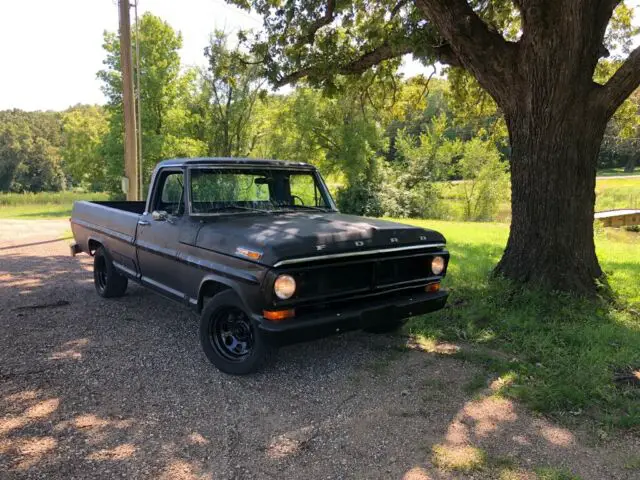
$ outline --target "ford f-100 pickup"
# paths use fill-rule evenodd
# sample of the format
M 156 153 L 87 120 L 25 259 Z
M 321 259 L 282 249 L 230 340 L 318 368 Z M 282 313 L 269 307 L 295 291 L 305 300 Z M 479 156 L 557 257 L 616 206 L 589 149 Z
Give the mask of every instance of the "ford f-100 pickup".
M 356 329 L 382 333 L 396 329 L 409 317 L 437 310 L 445 305 L 448 293 L 440 287 L 449 259 L 444 237 L 438 232 L 387 221 L 340 214 L 317 168 L 312 165 L 271 160 L 207 158 L 166 160 L 156 165 L 146 202 L 75 202 L 71 219 L 74 240 L 70 252 L 92 254 L 96 292 L 104 298 L 124 296 L 129 279 L 190 307 L 200 314 L 200 341 L 207 358 L 222 372 L 245 375 L 258 369 L 275 346 Z

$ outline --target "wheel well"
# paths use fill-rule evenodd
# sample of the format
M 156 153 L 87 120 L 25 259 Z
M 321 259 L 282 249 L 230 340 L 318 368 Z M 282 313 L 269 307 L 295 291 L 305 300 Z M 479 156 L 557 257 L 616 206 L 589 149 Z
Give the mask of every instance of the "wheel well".
M 202 311 L 207 301 L 214 296 L 219 293 L 230 288 L 229 286 L 217 281 L 213 280 L 208 280 L 201 286 L 198 298 L 198 312 Z
M 89 253 L 90 255 L 94 255 L 97 249 L 102 246 L 102 244 L 96 240 L 92 239 L 91 238 L 88 242 Z

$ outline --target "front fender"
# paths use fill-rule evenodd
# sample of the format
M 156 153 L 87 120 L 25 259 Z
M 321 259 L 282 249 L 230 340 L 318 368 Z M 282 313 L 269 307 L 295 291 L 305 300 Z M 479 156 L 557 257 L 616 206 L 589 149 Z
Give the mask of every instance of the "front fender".
M 203 306 L 202 302 L 204 294 L 212 289 L 208 285 L 214 285 L 214 291 L 221 291 L 227 289 L 234 291 L 243 304 L 245 308 L 248 312 L 261 312 L 263 307 L 263 302 L 260 283 L 246 282 L 239 281 L 214 273 L 209 273 L 203 277 L 198 288 L 198 295 L 196 305 L 198 313 L 202 310 Z

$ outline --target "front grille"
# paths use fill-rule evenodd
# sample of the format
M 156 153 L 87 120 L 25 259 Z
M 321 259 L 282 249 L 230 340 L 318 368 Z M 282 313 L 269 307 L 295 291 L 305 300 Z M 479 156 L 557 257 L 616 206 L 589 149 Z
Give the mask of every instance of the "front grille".
M 431 251 L 427 253 L 406 255 L 388 255 L 365 259 L 327 263 L 319 265 L 310 264 L 286 271 L 294 276 L 298 285 L 296 293 L 289 303 L 301 303 L 322 299 L 334 299 L 372 292 L 380 292 L 423 284 L 438 278 L 433 275 L 430 268 L 432 257 L 437 254 L 449 257 L 447 253 L 441 251 L 435 252 Z
M 430 268 L 432 255 L 426 256 L 422 255 L 397 259 L 389 259 L 377 261 L 376 266 L 375 286 L 378 287 L 408 282 L 428 277 L 432 275 Z
M 356 265 L 335 265 L 301 271 L 295 275 L 298 285 L 297 296 L 304 298 L 314 297 L 322 295 L 328 295 L 348 291 L 358 291 L 367 290 L 371 287 L 371 283 L 374 264 L 370 262 Z

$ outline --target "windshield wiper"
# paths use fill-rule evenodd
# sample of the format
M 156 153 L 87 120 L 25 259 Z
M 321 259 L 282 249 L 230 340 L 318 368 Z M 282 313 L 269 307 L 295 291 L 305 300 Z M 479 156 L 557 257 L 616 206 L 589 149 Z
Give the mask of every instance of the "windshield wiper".
M 331 210 L 325 207 L 319 207 L 303 205 L 287 205 L 285 206 L 281 206 L 282 208 L 301 209 L 308 209 L 318 211 L 327 212 Z
M 223 206 L 212 208 L 207 210 L 207 213 L 214 213 L 232 209 L 262 213 L 272 213 L 274 210 L 269 210 L 261 209 L 253 207 L 249 207 L 236 205 L 226 205 L 228 206 Z

